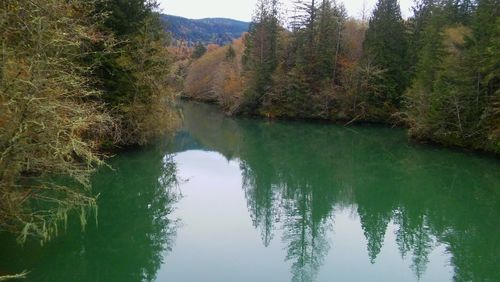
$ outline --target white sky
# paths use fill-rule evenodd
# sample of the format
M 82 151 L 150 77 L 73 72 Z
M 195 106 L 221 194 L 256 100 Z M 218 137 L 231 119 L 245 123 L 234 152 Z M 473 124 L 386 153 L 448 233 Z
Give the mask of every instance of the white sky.
M 229 18 L 246 21 L 250 21 L 257 0 L 158 0 L 164 13 L 174 15 L 195 19 L 211 17 L 218 17 Z M 339 2 L 343 2 L 348 12 L 349 16 L 360 17 L 364 1 L 370 13 L 377 0 L 336 0 Z M 401 10 L 404 17 L 410 16 L 410 9 L 413 3 L 413 0 L 400 0 Z M 292 7 L 294 0 L 281 0 L 285 8 Z

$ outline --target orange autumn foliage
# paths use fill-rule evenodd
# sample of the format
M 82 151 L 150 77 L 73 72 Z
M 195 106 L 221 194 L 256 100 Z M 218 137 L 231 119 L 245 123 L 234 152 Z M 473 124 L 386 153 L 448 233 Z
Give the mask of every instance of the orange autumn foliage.
M 242 39 L 237 39 L 230 45 L 221 47 L 213 44 L 207 46 L 207 53 L 192 63 L 188 70 L 187 76 L 184 85 L 184 97 L 196 100 L 219 103 L 227 112 L 232 112 L 235 108 L 242 96 L 243 84 L 241 77 L 241 58 L 243 54 L 244 46 Z M 234 56 L 231 55 L 231 47 L 234 52 Z

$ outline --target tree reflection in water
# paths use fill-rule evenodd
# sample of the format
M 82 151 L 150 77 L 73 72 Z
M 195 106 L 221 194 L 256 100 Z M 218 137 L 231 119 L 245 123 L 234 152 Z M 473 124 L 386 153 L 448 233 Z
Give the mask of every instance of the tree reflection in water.
M 377 264 L 377 256 L 381 252 L 389 223 L 394 224 L 396 241 L 401 257 L 411 257 L 411 268 L 417 278 L 422 277 L 429 262 L 429 254 L 439 245 L 444 245 L 450 255 L 456 281 L 500 281 L 499 263 L 500 253 L 500 212 L 499 208 L 500 174 L 497 161 L 441 149 L 406 145 L 406 138 L 401 130 L 378 127 L 359 127 L 352 129 L 329 125 L 279 122 L 266 122 L 243 119 L 238 120 L 225 117 L 211 106 L 187 103 L 184 107 L 185 127 L 197 142 L 206 148 L 218 151 L 229 159 L 236 158 L 240 160 L 243 179 L 243 187 L 253 223 L 261 232 L 263 244 L 269 246 L 276 229 L 282 229 L 283 235 L 281 239 L 287 247 L 286 259 L 292 263 L 293 281 L 313 281 L 332 246 L 343 243 L 327 240 L 332 231 L 336 210 L 348 209 L 356 211 L 367 242 L 368 259 L 373 264 Z
M 500 203 L 500 175 L 498 160 L 435 148 L 408 146 L 403 131 L 379 127 L 345 127 L 297 122 L 273 122 L 227 118 L 211 106 L 189 103 L 184 106 L 185 130 L 179 134 L 169 152 L 202 149 L 217 151 L 228 159 L 238 160 L 242 176 L 242 188 L 253 225 L 259 232 L 264 246 L 274 248 L 273 241 L 279 241 L 285 249 L 282 259 L 290 264 L 292 281 L 312 281 L 323 278 L 321 270 L 336 269 L 334 265 L 326 265 L 325 261 L 331 262 L 330 255 L 350 256 L 342 246 L 347 243 L 334 236 L 335 228 L 347 228 L 346 234 L 358 232 L 350 226 L 336 224 L 342 221 L 345 210 L 352 214 L 366 241 L 358 240 L 366 250 L 366 261 L 377 267 L 395 258 L 391 253 L 387 259 L 385 242 L 397 246 L 400 256 L 407 258 L 416 279 L 422 278 L 430 266 L 435 266 L 433 251 L 443 249 L 452 267 L 455 281 L 500 281 Z M 165 267 L 164 258 L 172 249 L 178 225 L 171 213 L 180 197 L 177 187 L 177 169 L 172 157 L 163 150 L 150 148 L 122 154 L 111 161 L 115 170 L 103 169 L 94 178 L 94 187 L 99 196 L 99 225 L 91 224 L 82 233 L 77 225 L 70 225 L 64 236 L 60 236 L 43 249 L 35 243 L 22 249 L 6 239 L 1 247 L 0 272 L 16 273 L 26 269 L 32 270 L 30 277 L 37 281 L 154 281 L 160 267 Z M 217 273 L 216 264 L 209 264 L 204 268 Z M 247 242 L 234 240 L 233 246 L 241 246 Z M 189 269 L 191 265 L 182 261 L 178 264 Z M 195 235 L 189 242 L 199 242 Z M 355 263 L 364 264 L 357 256 Z M 233 198 L 221 196 L 225 201 Z M 190 249 L 197 252 L 197 245 Z
M 2 261 L 0 265 L 18 265 L 31 270 L 30 281 L 154 281 L 165 255 L 171 251 L 175 240 L 178 221 L 169 217 L 180 195 L 177 189 L 176 166 L 171 156 L 155 147 L 138 151 L 125 153 L 111 160 L 112 169 L 103 169 L 94 176 L 93 181 L 94 192 L 99 194 L 98 226 L 91 221 L 83 233 L 79 226 L 71 224 L 65 234 L 42 248 L 34 241 L 20 251 L 16 244 L 8 244 L 12 249 L 2 253 L 0 260 L 16 258 L 13 262 Z M 14 267 L 8 271 L 20 271 Z

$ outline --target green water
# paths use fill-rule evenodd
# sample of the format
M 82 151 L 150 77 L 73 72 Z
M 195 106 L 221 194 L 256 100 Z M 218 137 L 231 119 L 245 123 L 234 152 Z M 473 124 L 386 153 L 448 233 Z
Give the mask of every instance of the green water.
M 93 179 L 95 193 L 99 193 L 98 226 L 92 220 L 82 233 L 75 219 L 65 233 L 42 248 L 35 241 L 20 248 L 8 235 L 0 238 L 0 274 L 30 270 L 28 281 L 344 281 L 500 281 L 500 163 L 497 159 L 446 149 L 408 144 L 403 130 L 380 127 L 344 127 L 300 122 L 272 122 L 224 117 L 212 106 L 189 103 L 183 106 L 184 127 L 170 143 L 118 155 L 109 162 L 115 170 L 101 169 Z

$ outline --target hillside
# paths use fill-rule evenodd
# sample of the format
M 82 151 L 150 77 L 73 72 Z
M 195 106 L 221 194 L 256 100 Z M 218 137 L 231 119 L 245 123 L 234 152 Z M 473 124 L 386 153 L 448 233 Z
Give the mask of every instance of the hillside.
M 221 45 L 225 45 L 231 42 L 232 40 L 240 37 L 242 33 L 248 31 L 249 23 L 230 19 L 220 18 L 192 19 L 169 15 L 162 15 L 162 18 L 166 25 L 167 30 L 172 34 L 173 39 L 185 41 L 191 44 L 198 42 L 206 44 L 211 43 Z

